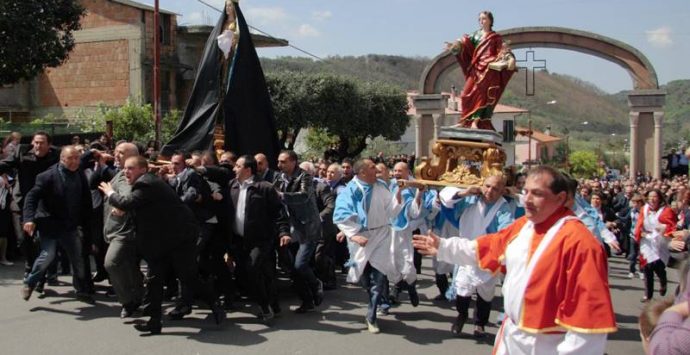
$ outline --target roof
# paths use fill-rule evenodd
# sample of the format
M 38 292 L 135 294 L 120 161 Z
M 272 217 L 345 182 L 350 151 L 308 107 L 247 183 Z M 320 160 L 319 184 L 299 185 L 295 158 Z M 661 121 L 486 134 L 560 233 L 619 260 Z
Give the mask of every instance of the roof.
M 563 138 L 561 137 L 552 136 L 540 131 L 533 129 L 532 130 L 532 139 L 536 140 L 539 142 L 544 143 L 555 142 L 563 140 Z M 515 127 L 516 132 L 517 131 L 527 131 L 527 128 L 523 127 Z M 522 138 L 525 139 L 527 138 Z
M 284 39 L 267 36 L 255 33 L 250 33 L 254 44 L 256 48 L 263 47 L 284 47 L 289 45 L 288 40 Z M 178 26 L 178 33 L 184 33 L 192 35 L 197 35 L 201 36 L 206 37 L 211 33 L 214 27 L 209 25 L 189 25 L 187 26 Z
M 152 6 L 133 1 L 127 0 L 108 0 L 110 1 L 137 8 L 150 11 L 155 11 L 155 8 Z M 163 14 L 166 14 L 179 16 L 179 14 L 166 10 L 163 9 L 159 7 L 159 12 Z

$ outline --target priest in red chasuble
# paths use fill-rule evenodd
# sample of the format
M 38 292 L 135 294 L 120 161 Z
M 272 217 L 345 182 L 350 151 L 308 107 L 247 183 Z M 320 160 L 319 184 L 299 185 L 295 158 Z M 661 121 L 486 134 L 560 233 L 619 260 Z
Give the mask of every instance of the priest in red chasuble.
M 551 167 L 539 166 L 529 172 L 525 186 L 525 216 L 499 232 L 482 236 L 473 241 L 456 237 L 441 239 L 432 233 L 428 235 L 415 235 L 413 244 L 422 254 L 437 255 L 439 261 L 462 265 L 473 264 L 491 273 L 506 272 L 503 287 L 505 318 L 494 345 L 494 354 L 604 354 L 607 334 L 617 330 L 609 289 L 607 263 L 604 249 L 583 223 L 566 207 L 568 179 Z
M 491 121 L 493 111 L 505 88 L 516 69 L 514 57 L 508 45 L 504 43 L 502 37 L 492 29 L 494 20 L 491 12 L 484 11 L 479 14 L 479 21 L 480 29 L 470 35 L 465 35 L 453 43 L 446 43 L 446 49 L 453 53 L 461 67 L 465 80 L 465 84 L 461 93 L 461 104 L 462 108 L 459 126 L 494 130 Z

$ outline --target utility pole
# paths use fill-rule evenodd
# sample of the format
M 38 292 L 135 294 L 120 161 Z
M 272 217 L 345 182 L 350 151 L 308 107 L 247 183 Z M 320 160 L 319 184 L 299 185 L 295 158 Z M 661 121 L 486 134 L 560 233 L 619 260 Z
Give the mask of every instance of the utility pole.
M 156 151 L 161 148 L 160 136 L 161 130 L 160 86 L 160 26 L 159 22 L 160 18 L 159 5 L 159 0 L 155 0 L 154 11 L 154 41 L 153 54 L 154 58 L 153 65 L 153 104 L 155 131 L 155 139 Z

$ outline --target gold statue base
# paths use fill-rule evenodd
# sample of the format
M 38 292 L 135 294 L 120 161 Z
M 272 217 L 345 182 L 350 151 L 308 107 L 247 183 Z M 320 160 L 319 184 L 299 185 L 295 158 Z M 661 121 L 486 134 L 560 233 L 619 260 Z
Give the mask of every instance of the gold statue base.
M 415 175 L 418 182 L 431 186 L 443 187 L 448 186 L 464 187 L 475 186 L 480 186 L 487 177 L 496 175 L 505 176 L 503 169 L 506 161 L 506 155 L 501 146 L 493 142 L 482 142 L 452 139 L 437 139 L 432 148 L 433 158 L 422 157 L 421 162 L 415 169 Z

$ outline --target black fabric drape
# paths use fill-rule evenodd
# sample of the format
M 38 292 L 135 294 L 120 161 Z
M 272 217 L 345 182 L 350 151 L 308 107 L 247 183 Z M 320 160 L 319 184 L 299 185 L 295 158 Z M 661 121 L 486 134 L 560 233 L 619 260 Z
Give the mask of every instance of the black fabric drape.
M 239 31 L 239 36 L 233 63 L 231 67 L 227 93 L 220 104 L 222 63 L 220 59 L 222 54 L 216 43 L 216 39 L 221 32 L 227 16 L 224 11 L 207 40 L 189 101 L 176 132 L 171 140 L 162 148 L 161 155 L 170 156 L 175 150 L 206 150 L 212 147 L 214 126 L 217 118 L 222 112 L 225 129 L 225 149 L 240 155 L 247 154 L 253 155 L 260 152 L 266 155 L 270 164 L 275 167 L 280 148 L 269 94 L 262 69 L 247 24 L 238 4 L 234 3 Z

